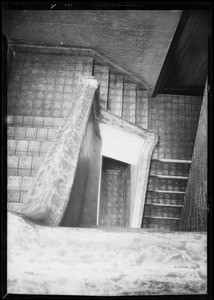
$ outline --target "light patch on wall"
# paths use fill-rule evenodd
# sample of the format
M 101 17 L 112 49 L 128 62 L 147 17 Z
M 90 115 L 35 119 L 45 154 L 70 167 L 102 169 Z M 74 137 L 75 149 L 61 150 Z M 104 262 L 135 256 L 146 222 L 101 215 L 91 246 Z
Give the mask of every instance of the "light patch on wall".
M 118 129 L 106 124 L 100 123 L 99 122 L 99 126 L 102 140 L 102 155 L 108 157 L 125 162 L 129 164 L 134 165 L 139 157 L 141 148 L 142 148 L 143 142 L 141 138 Z

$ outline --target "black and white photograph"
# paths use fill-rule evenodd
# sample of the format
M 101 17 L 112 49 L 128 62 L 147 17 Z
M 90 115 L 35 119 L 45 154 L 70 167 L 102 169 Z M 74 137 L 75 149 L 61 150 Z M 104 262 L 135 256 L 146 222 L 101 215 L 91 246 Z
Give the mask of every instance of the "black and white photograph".
M 70 2 L 2 2 L 2 106 L 3 110 L 2 127 L 2 206 L 1 210 L 3 239 L 1 260 L 3 264 L 2 299 L 34 297 L 52 296 L 59 300 L 61 296 L 114 297 L 155 296 L 203 297 L 200 299 L 212 299 L 211 274 L 211 193 L 210 181 L 211 173 L 211 98 L 212 94 L 211 73 L 212 2 L 185 3 L 101 2 L 86 3 Z

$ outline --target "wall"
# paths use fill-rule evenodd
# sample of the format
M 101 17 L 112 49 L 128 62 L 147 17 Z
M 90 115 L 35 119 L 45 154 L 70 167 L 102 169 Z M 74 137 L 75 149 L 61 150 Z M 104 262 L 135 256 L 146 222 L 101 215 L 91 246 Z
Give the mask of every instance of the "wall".
M 125 130 L 119 126 L 114 126 L 110 123 L 103 123 L 99 122 L 99 127 L 103 143 L 102 148 L 102 155 L 113 159 L 125 162 L 129 164 L 135 164 L 140 152 L 142 141 L 141 137 Z
M 193 154 L 192 163 L 190 169 L 189 177 L 181 216 L 180 223 L 180 229 L 187 231 L 203 231 L 207 230 L 207 85 L 205 88 L 198 127 L 195 143 Z
M 114 296 L 155 295 L 180 295 L 181 299 L 185 295 L 207 294 L 207 260 L 206 233 L 187 233 L 181 232 L 173 233 L 153 232 L 142 229 L 115 229 L 75 228 L 68 228 L 36 226 L 26 222 L 21 218 L 8 212 L 8 236 L 7 273 L 8 285 L 7 293 L 11 294 L 80 295 Z
M 3 16 L 3 31 L 10 41 L 25 44 L 29 44 L 78 47 L 83 48 L 91 48 L 97 51 L 113 61 L 121 67 L 138 77 L 152 86 L 155 85 L 169 47 L 180 17 L 182 11 L 168 10 L 51 10 L 25 10 L 23 11 L 4 11 Z
M 125 226 L 126 202 L 126 191 L 125 187 L 126 173 L 127 164 L 123 163 L 124 162 L 113 160 L 105 157 L 103 158 L 102 171 L 101 187 L 100 200 L 99 223 L 99 225 L 104 226 L 121 227 Z
M 125 227 L 130 227 L 130 210 L 131 192 L 131 165 L 128 165 L 125 172 Z
M 154 150 L 152 158 L 155 159 L 170 159 L 191 160 L 197 129 L 202 97 L 170 95 L 158 95 L 154 98 L 150 98 L 148 105 L 149 116 L 148 123 L 148 128 L 157 131 L 159 137 L 158 142 Z
M 180 21 L 166 57 L 165 61 L 155 88 L 154 94 L 166 94 L 189 95 L 202 96 L 208 70 L 208 39 L 211 34 L 211 7 L 206 9 L 204 7 L 200 10 L 198 9 L 184 10 L 180 19 Z
M 101 157 L 101 140 L 96 136 L 96 132 L 94 115 L 94 105 L 90 114 L 90 115 L 81 149 L 79 156 L 78 163 L 72 188 L 68 204 L 63 216 L 60 226 L 77 227 L 82 223 L 81 219 L 85 217 L 83 215 L 82 217 L 83 209 L 86 205 L 90 207 L 90 211 L 92 215 L 90 215 L 91 221 L 94 226 L 96 223 L 96 217 L 98 194 L 99 178 L 99 174 L 101 162 L 98 157 Z M 93 185 L 91 184 L 93 179 Z
M 101 178 L 100 179 L 101 175 L 100 172 L 102 165 L 102 160 L 101 151 L 102 143 L 101 139 L 98 134 L 97 135 L 94 130 L 93 143 L 93 152 L 91 155 L 89 162 L 89 171 L 87 183 L 86 183 L 84 199 L 83 211 L 81 219 L 81 226 L 89 226 L 96 225 L 97 223 L 97 215 L 98 205 L 99 189 L 99 185 Z
M 8 89 L 8 114 L 42 117 L 53 117 L 57 118 L 65 116 L 68 108 L 71 104 L 73 93 L 78 83 L 78 79 L 80 75 L 88 76 L 92 75 L 93 58 L 89 57 L 80 57 L 76 58 L 72 56 L 43 54 L 25 53 L 15 53 L 12 64 Z
M 101 108 L 98 116 L 99 126 L 103 143 L 102 154 L 115 159 L 116 158 L 127 163 L 131 164 L 131 186 L 130 209 L 130 228 L 141 228 L 144 205 L 146 195 L 147 183 L 149 171 L 152 152 L 157 142 L 157 132 L 138 127 L 133 124 L 129 123 L 105 110 Z

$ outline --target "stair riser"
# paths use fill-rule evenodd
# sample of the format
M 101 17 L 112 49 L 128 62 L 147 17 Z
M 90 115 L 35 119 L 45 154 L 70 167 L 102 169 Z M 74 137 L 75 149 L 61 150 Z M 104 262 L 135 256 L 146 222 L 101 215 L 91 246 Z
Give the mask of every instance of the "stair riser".
M 179 179 L 166 179 L 149 176 L 148 186 L 148 190 L 154 190 L 173 191 L 178 191 L 185 192 L 187 183 L 187 180 Z
M 151 161 L 150 172 L 150 176 L 154 175 L 171 176 L 181 176 L 188 177 L 189 173 L 190 165 L 190 163 L 179 163 L 165 162 L 155 161 Z
M 146 204 L 144 210 L 144 217 L 156 217 L 173 218 L 180 218 L 181 213 L 182 209 L 182 207 L 159 206 L 151 205 Z
M 160 219 L 144 218 L 142 223 L 142 227 L 145 228 L 150 228 L 158 231 L 162 230 L 173 231 L 177 231 L 179 228 L 179 220 L 172 220 Z
M 155 204 L 172 205 L 183 205 L 184 197 L 184 193 L 183 195 L 181 194 L 163 193 L 161 193 L 151 192 L 147 191 L 146 198 L 146 204 Z

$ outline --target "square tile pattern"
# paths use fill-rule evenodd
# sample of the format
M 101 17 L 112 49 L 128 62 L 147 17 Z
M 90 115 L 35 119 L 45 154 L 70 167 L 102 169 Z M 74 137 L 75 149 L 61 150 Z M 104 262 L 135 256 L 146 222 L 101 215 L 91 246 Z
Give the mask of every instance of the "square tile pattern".
M 108 66 L 93 65 L 93 58 L 58 55 L 15 53 L 12 65 L 8 89 L 8 116 L 7 120 L 8 128 L 8 193 L 9 209 L 19 211 L 21 208 L 21 204 L 31 186 L 37 171 L 43 160 L 68 108 L 72 106 L 72 97 L 78 83 L 78 75 L 89 76 L 93 73 L 100 83 L 99 97 L 101 106 L 118 116 L 141 127 L 157 131 L 160 139 L 154 150 L 152 159 L 143 221 L 142 226 L 170 230 L 177 230 L 180 211 L 184 195 L 178 192 L 185 192 L 187 180 L 183 179 L 161 178 L 157 176 L 181 176 L 188 177 L 190 164 L 165 163 L 156 160 L 165 158 L 191 160 L 197 128 L 201 104 L 201 98 L 197 97 L 170 95 L 159 95 L 154 98 L 149 98 L 147 91 L 137 90 L 136 85 L 123 82 L 123 76 L 110 74 Z M 104 170 L 103 175 L 103 182 L 101 206 L 101 224 L 107 226 L 124 226 L 124 215 L 125 207 L 124 200 L 123 175 L 120 170 Z
M 108 100 L 107 109 L 111 111 L 114 114 L 119 117 L 122 117 L 123 101 L 123 78 L 122 76 L 112 75 L 111 73 L 110 77 L 109 90 L 109 96 Z
M 123 227 L 125 220 L 125 210 L 124 195 L 125 191 L 124 187 L 125 173 L 121 170 L 113 170 L 107 169 L 102 171 L 102 185 L 100 203 L 100 215 L 99 224 L 102 226 L 108 226 Z
M 201 105 L 202 98 L 200 97 L 182 96 L 170 95 L 159 95 L 155 98 L 150 98 L 148 104 L 149 119 L 148 124 L 149 129 L 158 131 L 159 139 L 153 153 L 153 159 L 159 159 L 163 158 L 170 159 L 191 160 L 197 129 Z
M 135 124 L 136 116 L 135 117 L 136 111 L 136 84 L 134 84 L 124 83 L 123 99 L 122 118 L 127 121 Z
M 94 77 L 99 81 L 100 85 L 99 89 L 100 89 L 99 95 L 100 103 L 101 107 L 102 107 L 105 109 L 107 109 L 108 94 L 109 82 L 109 67 L 107 66 L 94 65 Z
M 136 111 L 135 118 L 136 116 L 135 123 L 135 124 L 143 128 L 148 129 L 148 92 L 144 91 L 137 90 L 136 95 Z
M 72 96 L 77 85 L 79 75 L 82 75 L 86 77 L 92 75 L 93 65 L 93 58 L 85 56 L 83 57 L 68 56 L 62 55 L 27 54 L 16 53 L 14 56 L 11 69 L 8 90 L 8 114 L 27 116 L 48 117 L 53 117 L 57 118 L 62 117 L 66 114 L 68 107 L 72 107 Z M 20 117 L 20 123 L 23 122 L 22 117 Z M 38 125 L 41 126 L 41 125 L 38 119 Z

